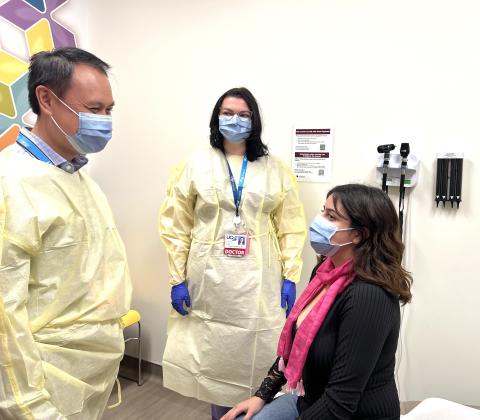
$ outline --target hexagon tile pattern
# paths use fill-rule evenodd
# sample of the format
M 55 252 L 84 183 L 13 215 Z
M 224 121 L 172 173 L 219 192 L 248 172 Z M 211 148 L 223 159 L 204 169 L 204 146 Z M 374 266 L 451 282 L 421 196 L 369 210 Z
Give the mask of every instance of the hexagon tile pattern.
M 26 41 L 30 55 L 43 51 L 50 50 L 57 47 L 72 46 L 76 45 L 75 35 L 53 18 L 52 14 L 70 0 L 10 0 L 0 6 L 0 17 L 24 32 Z M 23 118 L 29 110 L 27 82 L 28 76 L 28 64 L 11 53 L 0 49 L 0 150 L 15 141 L 20 128 L 23 124 Z M 2 40 L 3 45 L 7 44 L 9 40 Z

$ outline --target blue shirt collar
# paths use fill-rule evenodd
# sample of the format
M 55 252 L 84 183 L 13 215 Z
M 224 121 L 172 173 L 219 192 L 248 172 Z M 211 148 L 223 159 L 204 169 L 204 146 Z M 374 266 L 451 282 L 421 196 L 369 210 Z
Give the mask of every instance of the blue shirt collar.
M 39 137 L 34 134 L 29 130 L 25 128 L 22 128 L 21 132 L 33 142 L 51 161 L 54 165 L 64 170 L 69 173 L 73 173 L 77 171 L 87 164 L 88 160 L 86 156 L 80 154 L 74 157 L 71 161 L 67 161 L 64 157 L 60 155 L 56 152 L 46 143 Z

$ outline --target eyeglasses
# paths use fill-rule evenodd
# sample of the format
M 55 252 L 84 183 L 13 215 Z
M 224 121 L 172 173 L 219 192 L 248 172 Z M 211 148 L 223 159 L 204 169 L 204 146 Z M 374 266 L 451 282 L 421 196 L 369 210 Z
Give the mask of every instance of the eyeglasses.
M 219 115 L 223 118 L 227 120 L 231 120 L 235 115 L 239 115 L 238 116 L 241 121 L 247 122 L 245 121 L 250 121 L 252 117 L 252 112 L 250 111 L 242 111 L 238 113 L 233 112 L 232 110 L 226 109 L 220 109 L 220 113 Z

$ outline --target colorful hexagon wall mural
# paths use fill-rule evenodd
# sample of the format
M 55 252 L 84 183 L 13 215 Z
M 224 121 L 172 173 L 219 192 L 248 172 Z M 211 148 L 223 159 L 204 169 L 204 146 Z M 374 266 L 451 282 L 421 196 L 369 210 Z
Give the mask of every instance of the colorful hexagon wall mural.
M 75 35 L 54 18 L 54 13 L 70 0 L 11 0 L 4 2 L 0 1 L 0 20 L 13 30 L 20 30 L 30 56 L 38 52 L 66 46 L 76 46 Z M 17 55 L 14 48 L 6 49 L 9 44 L 9 39 L 0 39 L 0 150 L 15 141 L 21 126 L 25 125 L 24 117 L 30 110 L 28 99 L 27 81 L 28 73 L 28 62 L 19 50 Z

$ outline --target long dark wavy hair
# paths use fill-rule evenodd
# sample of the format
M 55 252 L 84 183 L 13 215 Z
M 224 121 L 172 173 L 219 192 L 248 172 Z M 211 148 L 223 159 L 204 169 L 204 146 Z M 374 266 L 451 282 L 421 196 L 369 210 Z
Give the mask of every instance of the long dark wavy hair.
M 231 89 L 224 93 L 217 101 L 213 110 L 210 122 L 210 143 L 212 147 L 219 149 L 224 152 L 224 137 L 219 130 L 219 123 L 218 119 L 221 106 L 225 97 L 234 97 L 243 99 L 246 103 L 252 113 L 252 130 L 250 135 L 246 141 L 246 152 L 248 160 L 252 162 L 263 156 L 268 155 L 268 147 L 261 141 L 262 125 L 259 108 L 256 100 L 252 93 L 245 87 Z
M 402 260 L 404 248 L 401 238 L 398 216 L 392 202 L 386 193 L 379 189 L 359 184 L 348 184 L 335 187 L 328 192 L 327 197 L 332 195 L 334 206 L 340 201 L 351 221 L 351 226 L 359 231 L 361 235 L 361 240 L 354 248 L 354 270 L 357 278 L 369 283 L 379 285 L 399 298 L 403 304 L 410 302 L 412 297 L 410 289 L 413 280 L 411 274 L 402 267 Z

